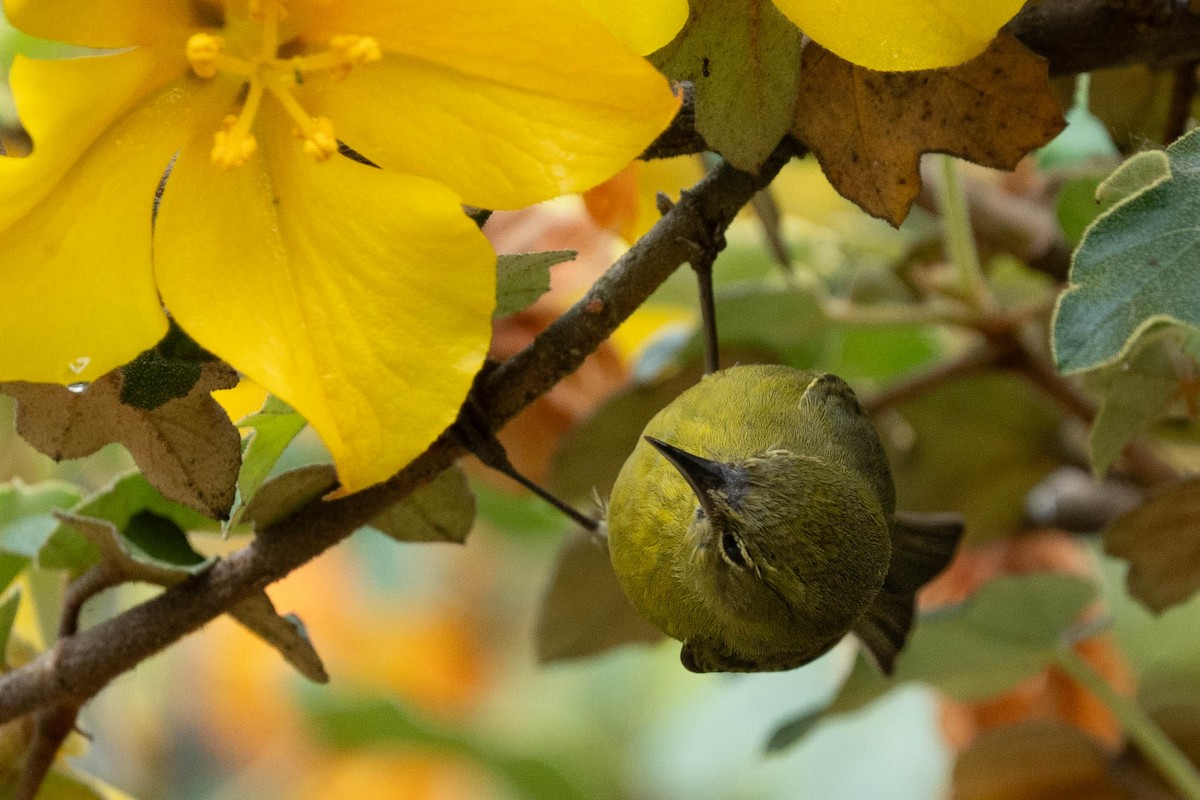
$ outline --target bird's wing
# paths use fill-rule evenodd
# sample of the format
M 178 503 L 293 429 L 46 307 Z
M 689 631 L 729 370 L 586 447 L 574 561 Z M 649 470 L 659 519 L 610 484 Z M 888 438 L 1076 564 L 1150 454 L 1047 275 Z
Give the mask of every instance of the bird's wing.
M 904 645 L 913 622 L 916 592 L 944 569 L 952 558 L 963 531 L 962 517 L 955 514 L 920 514 L 908 512 L 896 514 L 891 525 L 892 547 L 891 563 L 883 585 L 872 604 L 851 629 L 863 642 L 884 674 L 891 674 L 897 653 Z

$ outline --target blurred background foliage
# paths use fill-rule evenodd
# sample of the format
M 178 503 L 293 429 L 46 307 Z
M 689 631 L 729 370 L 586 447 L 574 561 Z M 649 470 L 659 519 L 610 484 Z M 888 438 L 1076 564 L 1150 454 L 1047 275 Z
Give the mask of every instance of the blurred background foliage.
M 364 796 L 621 800 L 772 798 L 915 800 L 938 797 L 1151 797 L 1151 784 L 1109 711 L 1065 674 L 1042 666 L 987 699 L 958 700 L 920 683 L 906 683 L 851 712 L 822 719 L 767 755 L 782 726 L 828 704 L 855 667 L 854 646 L 847 642 L 810 667 L 780 674 L 694 676 L 679 667 L 677 642 L 623 647 L 591 659 L 537 664 L 534 643 L 542 602 L 568 522 L 481 466 L 470 470 L 479 516 L 466 545 L 402 545 L 367 529 L 268 590 L 278 610 L 299 615 L 333 679 L 327 687 L 308 684 L 270 648 L 226 617 L 117 680 L 83 711 L 80 739 L 47 789 L 55 797 L 332 799 Z M 893 460 L 901 508 L 964 511 L 970 540 L 959 559 L 921 598 L 927 610 L 961 602 L 998 576 L 1056 572 L 1094 581 L 1099 594 L 1082 621 L 1106 630 L 1077 644 L 1077 652 L 1124 695 L 1137 695 L 1188 753 L 1200 749 L 1196 693 L 1200 672 L 1200 599 L 1155 616 L 1126 594 L 1123 563 L 1103 555 L 1093 534 L 1046 529 L 1038 501 L 1063 480 L 1086 480 L 1087 432 L 1018 376 L 992 370 L 884 407 L 876 418 Z M 921 369 L 966 352 L 969 334 L 915 319 L 882 320 L 838 311 L 907 303 L 948 281 L 933 197 L 926 197 L 899 231 L 865 216 L 831 190 L 812 160 L 789 164 L 765 201 L 736 222 L 716 267 L 724 362 L 769 361 L 838 372 L 867 400 Z M 979 240 L 997 298 L 1016 308 L 1065 275 L 1066 256 L 1096 212 L 1093 189 L 1125 153 L 1158 143 L 1171 89 L 1168 77 L 1137 67 L 1095 75 L 1090 115 L 1077 114 L 1061 140 L 1011 174 L 963 170 Z M 646 419 L 699 376 L 694 279 L 683 268 L 588 363 L 514 421 L 502 435 L 517 467 L 584 507 L 605 494 Z M 552 290 L 532 308 L 496 321 L 494 356 L 511 356 L 560 313 L 655 217 L 655 192 L 675 194 L 705 171 L 699 159 L 638 165 L 587 196 L 494 216 L 485 229 L 501 253 L 574 248 L 580 256 L 552 269 Z M 95 492 L 132 467 L 119 446 L 58 466 L 32 450 L 12 432 L 13 402 L 0 396 L 0 480 L 34 484 L 55 478 Z M 63 591 L 63 573 L 30 568 L 7 591 L 22 593 L 7 661 L 17 665 L 45 647 Z M 124 587 L 89 604 L 87 617 L 100 620 L 153 591 Z M 274 471 L 327 459 L 307 430 L 290 447 Z M 243 545 L 244 537 L 193 532 L 191 544 L 207 556 Z M 258 408 L 263 397 L 247 385 L 224 398 L 234 419 Z M 9 152 L 22 152 L 10 100 L 0 92 L 0 127 Z M 1194 443 L 1170 437 L 1174 463 L 1196 469 Z M 0 26 L 0 53 L 38 48 Z

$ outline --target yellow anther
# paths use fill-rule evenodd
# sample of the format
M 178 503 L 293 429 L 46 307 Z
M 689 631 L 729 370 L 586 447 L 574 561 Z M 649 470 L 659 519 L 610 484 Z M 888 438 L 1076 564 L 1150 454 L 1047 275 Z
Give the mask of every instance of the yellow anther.
M 353 35 L 336 35 L 330 39 L 330 49 L 349 65 L 360 65 L 378 61 L 382 58 L 382 52 L 377 40 L 373 37 Z
M 338 152 L 338 143 L 334 130 L 332 121 L 328 117 L 321 116 L 313 119 L 306 129 L 296 128 L 293 133 L 303 140 L 303 150 L 317 161 L 322 163 Z
M 214 135 L 214 144 L 211 154 L 211 160 L 218 166 L 224 169 L 244 165 L 256 151 L 257 145 L 255 137 L 245 130 L 245 126 L 239 124 L 239 117 L 230 114 L 223 121 L 223 129 Z
M 214 77 L 218 71 L 217 62 L 224 49 L 224 39 L 216 35 L 205 33 L 196 33 L 189 38 L 185 46 L 186 57 L 194 73 L 200 77 L 208 79 Z

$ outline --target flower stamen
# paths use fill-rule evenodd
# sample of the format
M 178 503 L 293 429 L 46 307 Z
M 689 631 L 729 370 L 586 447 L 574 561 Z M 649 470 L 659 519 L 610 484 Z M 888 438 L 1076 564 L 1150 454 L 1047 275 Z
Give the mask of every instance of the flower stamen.
M 324 161 L 338 152 L 339 147 L 332 121 L 324 116 L 314 118 L 310 116 L 284 86 L 276 83 L 268 87 L 272 94 L 280 102 L 296 124 L 293 134 L 304 142 L 303 150 L 317 161 Z
M 303 142 L 303 150 L 318 161 L 325 161 L 338 152 L 339 146 L 332 121 L 325 117 L 312 117 L 290 92 L 294 87 L 303 83 L 306 73 L 324 71 L 336 78 L 342 78 L 354 67 L 382 60 L 382 48 L 374 37 L 346 34 L 331 36 L 327 50 L 279 59 L 280 23 L 286 16 L 283 0 L 249 0 L 248 12 L 257 29 L 248 43 L 249 59 L 227 55 L 225 38 L 212 33 L 197 33 L 190 37 L 186 46 L 186 56 L 193 72 L 201 78 L 212 79 L 220 72 L 230 72 L 247 80 L 248 90 L 241 112 L 226 118 L 220 131 L 215 134 L 211 156 L 213 163 L 223 168 L 242 165 L 256 152 L 258 142 L 250 132 L 264 93 L 268 92 L 278 100 L 296 124 L 295 133 Z
M 210 156 L 213 163 L 224 169 L 244 165 L 257 150 L 257 141 L 249 131 L 263 96 L 263 85 L 259 82 L 252 82 L 240 115 L 228 115 L 223 122 L 223 129 L 214 135 L 214 144 Z
M 249 61 L 224 53 L 225 42 L 223 37 L 206 33 L 197 33 L 188 38 L 185 48 L 185 54 L 193 73 L 202 78 L 211 79 L 219 72 L 228 72 L 246 77 L 253 75 L 254 67 Z

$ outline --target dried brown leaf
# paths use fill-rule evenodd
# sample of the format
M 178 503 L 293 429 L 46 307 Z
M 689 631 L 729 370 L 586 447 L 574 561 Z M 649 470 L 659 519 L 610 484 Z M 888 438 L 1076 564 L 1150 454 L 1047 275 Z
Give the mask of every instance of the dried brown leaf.
M 91 383 L 80 393 L 59 385 L 18 382 L 0 383 L 0 391 L 17 399 L 16 431 L 37 450 L 57 461 L 87 456 L 113 441 L 125 446 L 148 481 L 166 498 L 183 503 L 212 518 L 225 519 L 234 499 L 236 478 L 240 462 L 240 435 L 221 406 L 208 393 L 212 391 L 237 385 L 237 373 L 216 361 L 204 364 L 200 378 L 186 396 L 170 400 L 149 411 L 121 403 L 122 374 L 118 369 Z
M 1130 593 L 1154 611 L 1160 612 L 1191 597 L 1200 587 L 1200 478 L 1192 478 L 1175 484 L 1156 494 L 1139 507 L 1117 519 L 1105 535 L 1105 549 L 1108 554 L 1127 560 L 1130 566 L 1126 581 Z
M 1014 37 L 1002 32 L 987 50 L 973 60 L 952 68 L 899 73 L 877 72 L 853 65 L 810 42 L 804 49 L 797 116 L 792 130 L 815 154 L 829 180 L 839 192 L 871 214 L 899 226 L 920 191 L 919 160 L 923 152 L 945 152 L 992 168 L 1012 169 L 1025 154 L 1049 141 L 1066 126 L 1063 113 L 1049 86 L 1046 60 L 1030 51 Z
M 664 635 L 638 614 L 624 594 L 612 568 L 606 543 L 602 538 L 588 531 L 579 530 L 565 540 L 549 587 L 542 604 L 536 635 L 538 659 L 543 662 L 592 656 L 622 644 L 638 642 L 654 643 L 662 639 Z
M 318 654 L 309 638 L 302 622 L 294 614 L 280 615 L 265 592 L 260 592 L 229 608 L 229 613 L 240 623 L 272 646 L 294 667 L 305 677 L 316 683 L 328 683 L 329 677 Z

